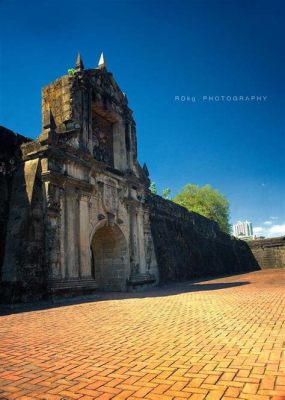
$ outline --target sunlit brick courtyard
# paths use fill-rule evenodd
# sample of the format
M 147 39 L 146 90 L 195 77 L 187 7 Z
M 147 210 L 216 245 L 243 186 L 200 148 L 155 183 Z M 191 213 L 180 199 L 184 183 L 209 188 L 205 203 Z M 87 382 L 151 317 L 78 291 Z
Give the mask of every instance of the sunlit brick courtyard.
M 39 309 L 27 308 L 5 310 L 0 320 L 0 399 L 45 399 L 49 400 L 70 399 L 135 399 L 164 400 L 243 399 L 254 400 L 285 399 L 285 288 L 285 270 L 266 270 L 203 282 L 173 284 L 138 294 L 98 294 L 92 297 L 66 301 L 52 306 L 47 304 Z

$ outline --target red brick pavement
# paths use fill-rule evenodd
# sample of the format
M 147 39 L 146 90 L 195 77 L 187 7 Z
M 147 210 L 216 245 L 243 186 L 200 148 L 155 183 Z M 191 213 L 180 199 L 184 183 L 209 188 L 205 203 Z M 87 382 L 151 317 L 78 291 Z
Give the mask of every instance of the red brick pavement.
M 221 399 L 270 400 L 285 399 L 285 360 L 284 355 L 285 321 L 285 270 L 267 270 L 203 282 L 171 285 L 141 294 L 102 295 L 101 302 L 91 298 L 86 302 L 69 303 L 56 307 L 30 311 L 26 309 L 0 318 L 0 399 L 18 399 L 25 400 L 36 399 L 57 400 L 64 399 L 137 400 L 141 399 L 156 400 L 216 400 Z

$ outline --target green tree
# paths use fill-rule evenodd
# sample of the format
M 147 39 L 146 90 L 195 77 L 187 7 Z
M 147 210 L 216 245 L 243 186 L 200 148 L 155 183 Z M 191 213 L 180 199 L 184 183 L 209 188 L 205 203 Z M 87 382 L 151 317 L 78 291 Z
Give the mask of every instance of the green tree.
M 157 187 L 155 182 L 151 182 L 149 187 L 149 191 L 150 190 L 152 194 L 157 194 Z
M 229 203 L 225 196 L 215 189 L 208 185 L 201 187 L 197 185 L 191 184 L 187 184 L 183 189 L 181 193 L 174 197 L 173 201 L 178 204 L 185 207 L 190 211 L 193 211 L 208 218 L 217 222 L 221 230 L 227 233 L 230 233 L 229 215 Z
M 167 188 L 165 188 L 162 193 L 162 197 L 165 199 L 169 200 L 170 199 L 170 195 L 171 189 Z

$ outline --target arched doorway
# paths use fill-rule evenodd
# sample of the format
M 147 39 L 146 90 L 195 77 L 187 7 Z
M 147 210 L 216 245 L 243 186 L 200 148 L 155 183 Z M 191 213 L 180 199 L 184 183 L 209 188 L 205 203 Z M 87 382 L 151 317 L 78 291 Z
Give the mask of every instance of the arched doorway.
M 125 290 L 126 286 L 127 272 L 127 245 L 123 234 L 117 226 L 104 226 L 96 231 L 91 242 L 92 260 L 93 265 L 92 266 L 93 274 L 98 284 L 98 288 L 101 290 L 112 291 L 120 291 Z

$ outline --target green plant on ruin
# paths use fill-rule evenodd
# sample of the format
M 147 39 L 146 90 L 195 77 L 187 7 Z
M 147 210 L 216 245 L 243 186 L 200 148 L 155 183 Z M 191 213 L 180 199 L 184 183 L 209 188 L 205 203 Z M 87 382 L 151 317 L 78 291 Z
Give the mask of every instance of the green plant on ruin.
M 229 202 L 223 194 L 209 185 L 206 185 L 202 187 L 192 184 L 187 184 L 180 193 L 173 198 L 174 202 L 186 208 L 190 211 L 195 212 L 217 222 L 221 230 L 226 233 L 230 233 L 229 214 Z
M 75 73 L 75 69 L 73 68 L 69 68 L 68 71 L 67 70 L 69 76 L 73 76 Z
M 151 182 L 149 187 L 149 191 L 150 190 L 152 194 L 157 194 L 157 187 L 155 182 Z
M 170 196 L 171 190 L 170 188 L 165 188 L 162 193 L 162 197 L 167 200 L 170 200 Z

